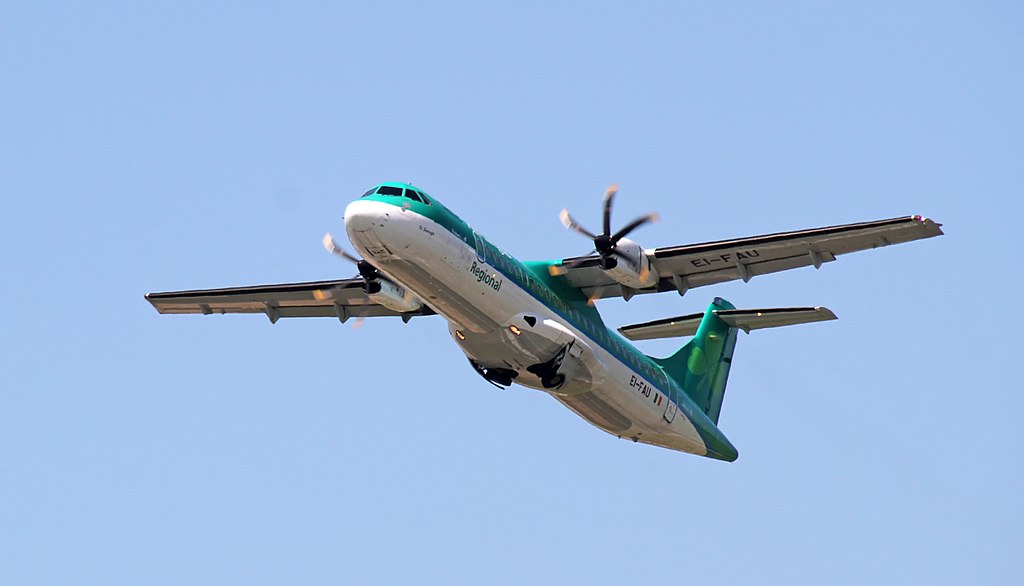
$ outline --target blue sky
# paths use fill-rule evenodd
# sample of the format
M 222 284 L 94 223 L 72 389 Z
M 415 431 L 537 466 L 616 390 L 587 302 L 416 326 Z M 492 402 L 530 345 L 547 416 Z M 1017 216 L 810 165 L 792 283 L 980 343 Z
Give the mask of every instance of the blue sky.
M 254 3 L 69 4 L 38 2 L 0 5 L 0 182 L 4 197 L 0 431 L 0 582 L 11 584 L 433 583 L 458 584 L 701 582 L 729 584 L 1014 583 L 1024 569 L 1022 398 L 1014 362 L 1021 347 L 1016 238 L 1024 179 L 1024 11 L 1019 3 L 650 3 L 628 9 L 620 3 L 305 3 L 289 8 Z M 600 303 L 615 325 L 700 310 L 716 294 L 744 307 L 826 304 L 840 320 L 741 337 L 720 424 L 741 454 L 732 465 L 614 439 L 534 390 L 498 391 L 475 376 L 438 319 L 368 321 L 359 330 L 332 320 L 284 320 L 273 326 L 261 316 L 160 317 L 142 298 L 149 291 L 347 277 L 354 272 L 319 246 L 324 231 L 341 232 L 341 210 L 368 187 L 384 180 L 412 181 L 449 206 L 494 242 L 524 260 L 584 254 L 589 245 L 556 221 L 563 206 L 594 227 L 604 187 L 619 181 L 618 220 L 657 209 L 663 221 L 636 234 L 644 246 L 661 246 L 921 213 L 945 224 L 945 237 L 841 258 L 831 265 L 690 292 Z M 664 356 L 679 342 L 658 341 L 643 348 Z

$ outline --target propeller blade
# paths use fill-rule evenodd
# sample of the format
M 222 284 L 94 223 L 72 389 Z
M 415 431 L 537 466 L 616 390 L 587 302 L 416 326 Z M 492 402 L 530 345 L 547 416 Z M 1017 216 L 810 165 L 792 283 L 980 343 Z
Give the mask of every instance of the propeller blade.
M 337 245 L 334 240 L 332 234 L 329 232 L 324 235 L 322 242 L 325 249 L 330 253 L 334 254 L 338 254 L 341 249 Z
M 661 217 L 656 213 L 651 213 L 638 217 L 611 236 L 612 242 L 617 242 L 637 228 L 646 223 L 650 223 L 657 222 Z
M 566 274 L 570 268 L 574 268 L 578 265 L 593 259 L 586 257 L 585 255 L 584 257 L 580 257 L 573 260 L 556 265 L 549 266 L 548 270 L 550 275 L 555 276 L 561 276 Z M 587 254 L 594 254 L 592 252 Z
M 639 279 L 645 283 L 648 279 L 651 272 L 649 268 L 641 262 L 642 268 L 639 274 Z
M 326 250 L 331 253 L 339 256 L 356 264 L 360 263 L 360 259 L 350 254 L 339 246 L 337 245 L 332 236 L 331 233 L 326 233 L 322 241 L 322 242 Z
M 608 236 L 611 232 L 611 212 L 614 198 L 618 191 L 618 183 L 614 183 L 609 186 L 604 195 L 603 212 L 603 234 Z
M 614 269 L 617 264 L 616 256 L 627 261 L 631 260 L 628 255 L 617 249 L 617 245 L 620 240 L 644 224 L 658 221 L 660 216 L 656 213 L 650 213 L 636 218 L 628 224 L 613 234 L 611 232 L 611 217 L 614 199 L 618 192 L 619 184 L 611 184 L 604 194 L 602 220 L 603 232 L 595 235 L 581 225 L 571 216 L 567 209 L 563 209 L 559 215 L 562 224 L 568 229 L 592 239 L 594 244 L 596 254 L 600 257 L 600 265 L 603 270 L 608 271 Z M 578 262 L 582 262 L 586 259 L 580 259 L 575 262 L 566 262 L 549 267 L 549 273 L 553 276 L 563 276 Z
M 597 237 L 577 222 L 570 214 L 567 209 L 563 209 L 559 215 L 560 220 L 564 227 L 592 239 Z
M 607 286 L 601 286 L 594 290 L 588 298 L 587 303 L 590 306 L 595 306 L 597 301 L 602 298 L 604 294 L 607 289 Z

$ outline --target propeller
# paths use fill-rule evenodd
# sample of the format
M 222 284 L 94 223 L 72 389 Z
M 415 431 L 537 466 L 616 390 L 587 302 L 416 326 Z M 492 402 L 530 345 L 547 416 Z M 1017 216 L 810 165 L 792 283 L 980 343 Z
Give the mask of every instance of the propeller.
M 599 234 L 592 233 L 573 218 L 567 209 L 563 209 L 559 215 L 562 224 L 568 229 L 589 238 L 593 241 L 595 251 L 601 258 L 601 268 L 608 271 L 617 265 L 616 256 L 628 260 L 624 253 L 616 248 L 620 240 L 644 224 L 658 221 L 659 217 L 657 213 L 649 213 L 636 218 L 614 233 L 611 232 L 611 215 L 614 198 L 618 191 L 618 184 L 613 184 L 606 190 L 603 200 L 603 232 Z
M 354 256 L 349 253 L 339 246 L 334 240 L 331 234 L 327 232 L 322 241 L 323 245 L 329 252 L 337 255 L 346 260 L 355 264 L 360 275 L 364 279 L 363 289 L 365 293 L 369 294 L 378 293 L 381 289 L 381 284 L 375 280 L 381 277 L 379 271 L 371 264 L 367 261 Z

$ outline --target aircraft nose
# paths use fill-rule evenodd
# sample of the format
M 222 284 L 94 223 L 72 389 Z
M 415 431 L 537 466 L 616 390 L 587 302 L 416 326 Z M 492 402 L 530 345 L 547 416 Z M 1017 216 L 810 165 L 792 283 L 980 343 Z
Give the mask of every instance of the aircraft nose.
M 347 205 L 345 209 L 344 216 L 344 221 L 346 230 L 350 235 L 354 232 L 363 232 L 378 227 L 382 226 L 387 219 L 387 214 L 386 205 L 379 202 L 362 200 L 357 200 Z

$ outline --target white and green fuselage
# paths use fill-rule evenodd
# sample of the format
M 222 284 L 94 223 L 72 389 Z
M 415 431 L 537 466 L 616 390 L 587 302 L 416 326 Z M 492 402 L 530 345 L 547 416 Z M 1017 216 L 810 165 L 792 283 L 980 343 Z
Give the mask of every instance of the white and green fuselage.
M 347 205 L 344 220 L 348 237 L 361 254 L 391 280 L 449 321 L 451 336 L 485 378 L 516 383 L 544 391 L 594 425 L 618 437 L 729 461 L 737 459 L 737 451 L 709 417 L 707 405 L 698 406 L 684 389 L 687 373 L 679 374 L 679 365 L 648 357 L 603 323 L 598 312 L 580 291 L 549 273 L 551 262 L 521 262 L 487 241 L 432 197 L 415 199 L 372 193 Z M 730 360 L 736 331 L 704 332 L 705 342 L 725 345 Z M 712 376 L 708 385 L 719 385 L 717 401 L 724 390 L 724 376 L 717 383 Z

